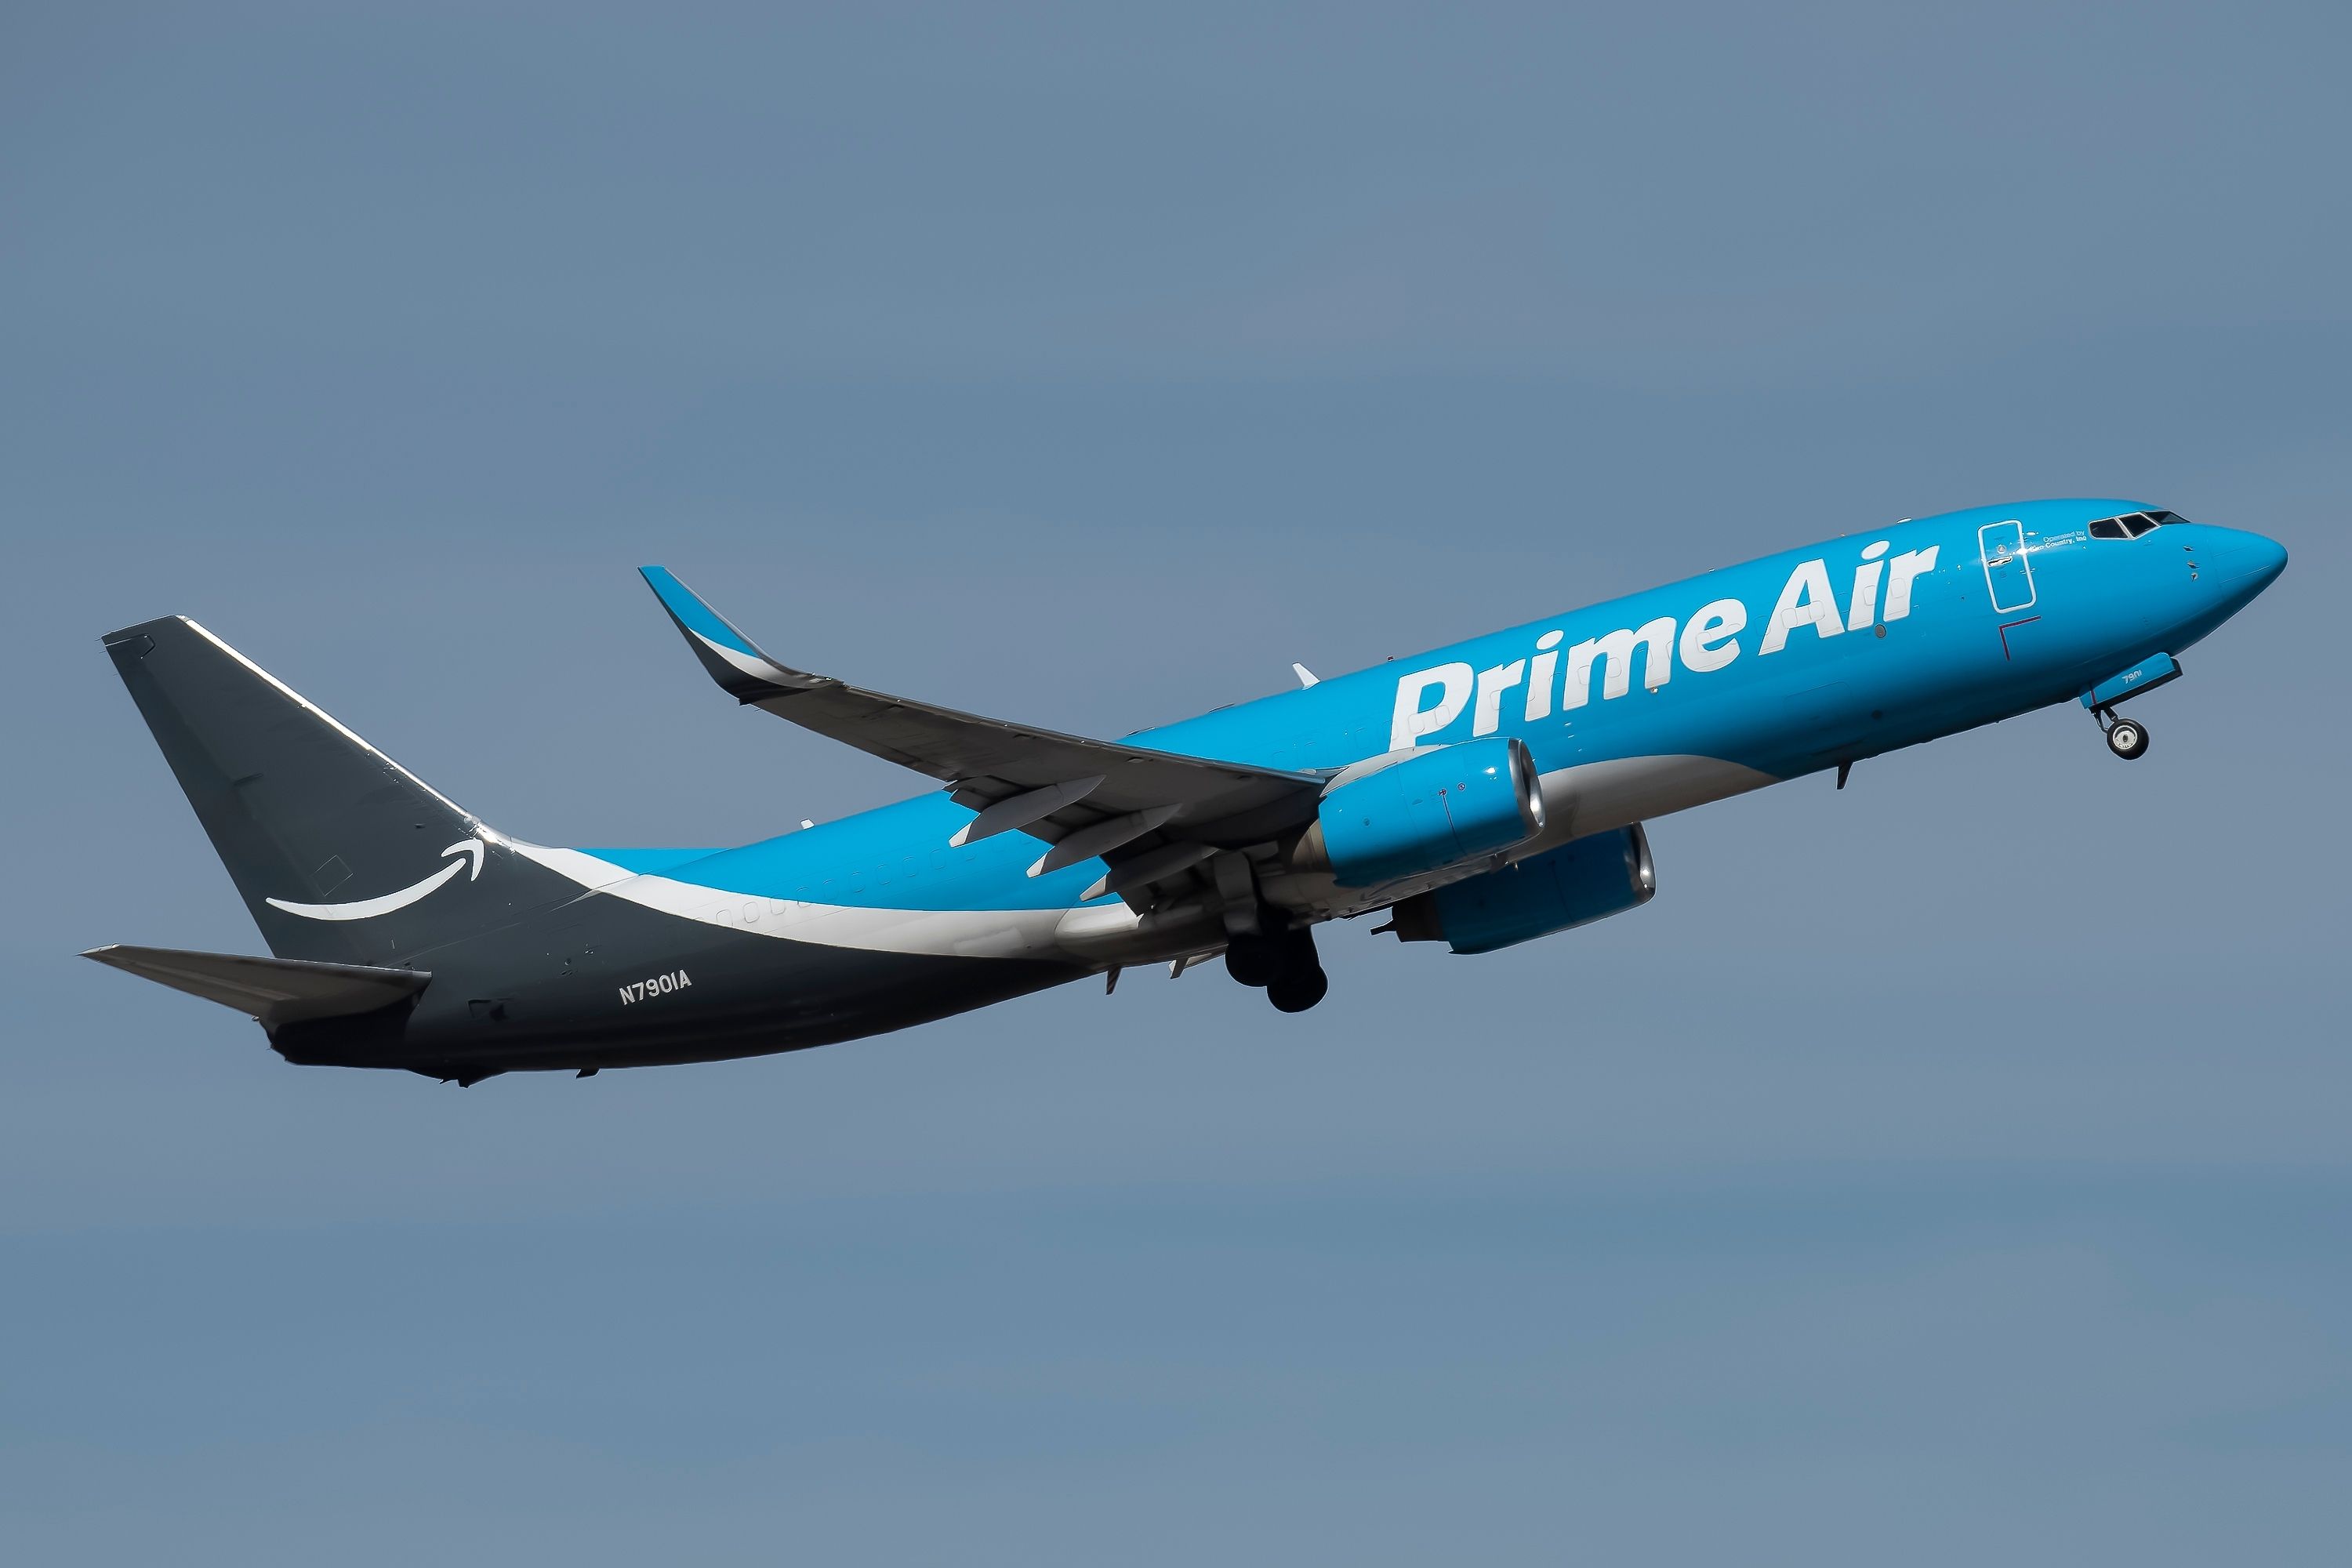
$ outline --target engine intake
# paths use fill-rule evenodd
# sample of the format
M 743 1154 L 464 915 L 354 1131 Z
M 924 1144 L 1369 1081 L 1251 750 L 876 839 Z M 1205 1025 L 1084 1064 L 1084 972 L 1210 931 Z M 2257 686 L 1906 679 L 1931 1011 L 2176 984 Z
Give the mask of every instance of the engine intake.
M 1327 870 L 1344 887 L 1367 887 L 1438 870 L 1521 844 L 1543 830 L 1545 814 L 1539 780 L 1528 748 L 1518 738 L 1493 737 L 1435 749 L 1343 785 L 1327 795 L 1291 861 L 1302 870 Z
M 1655 894 L 1655 876 L 1645 833 L 1639 824 L 1577 839 L 1514 865 L 1478 875 L 1396 904 L 1390 927 L 1402 942 L 1445 941 L 1455 953 L 1486 952 L 1575 927 L 1640 906 Z

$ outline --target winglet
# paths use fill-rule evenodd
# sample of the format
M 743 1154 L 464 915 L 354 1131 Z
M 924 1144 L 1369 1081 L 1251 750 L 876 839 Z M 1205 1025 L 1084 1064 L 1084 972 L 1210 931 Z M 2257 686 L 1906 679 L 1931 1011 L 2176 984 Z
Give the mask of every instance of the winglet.
M 649 565 L 639 568 L 642 575 L 702 664 L 719 686 L 740 701 L 750 704 L 784 691 L 805 690 L 835 682 L 782 666 L 764 654 L 758 647 L 664 567 Z

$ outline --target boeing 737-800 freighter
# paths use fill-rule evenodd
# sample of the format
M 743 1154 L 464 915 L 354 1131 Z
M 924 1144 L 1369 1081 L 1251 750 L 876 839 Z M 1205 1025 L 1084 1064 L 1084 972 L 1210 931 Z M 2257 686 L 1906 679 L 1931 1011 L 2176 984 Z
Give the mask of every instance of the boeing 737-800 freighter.
M 1311 1008 L 1326 992 L 1314 927 L 1383 910 L 1395 937 L 1484 953 L 1633 909 L 1654 890 L 1645 819 L 1853 762 L 2060 702 L 2081 702 L 2121 759 L 2143 754 L 2148 731 L 2117 706 L 2178 678 L 2180 655 L 2259 595 L 2286 564 L 2279 543 L 2128 501 L 2059 500 L 1957 512 L 1854 534 L 1318 682 L 1115 742 L 1072 736 L 872 691 L 776 661 L 660 567 L 643 574 L 707 671 L 737 700 L 908 767 L 944 786 L 898 804 L 733 849 L 548 847 L 494 831 L 193 622 L 165 617 L 110 634 L 103 642 L 275 956 L 106 946 L 89 957 L 252 1015 L 289 1062 L 406 1069 L 467 1085 L 501 1072 L 679 1064 L 779 1052 L 897 1029 L 1086 976 L 1214 957 L 1286 1014 Z

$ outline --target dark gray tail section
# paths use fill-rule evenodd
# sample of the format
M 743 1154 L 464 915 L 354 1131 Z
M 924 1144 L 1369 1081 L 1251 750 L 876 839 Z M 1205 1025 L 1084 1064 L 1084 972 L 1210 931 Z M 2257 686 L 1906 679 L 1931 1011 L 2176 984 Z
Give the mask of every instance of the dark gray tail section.
M 191 620 L 169 616 L 108 635 L 105 646 L 272 952 L 282 958 L 396 966 L 441 944 L 488 931 L 580 889 L 514 852 L 474 818 Z

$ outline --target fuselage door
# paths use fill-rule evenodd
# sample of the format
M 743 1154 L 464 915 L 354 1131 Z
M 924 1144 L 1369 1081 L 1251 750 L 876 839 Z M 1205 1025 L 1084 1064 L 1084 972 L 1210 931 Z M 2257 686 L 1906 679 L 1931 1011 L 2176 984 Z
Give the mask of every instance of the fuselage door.
M 2026 553 L 2021 521 L 2009 521 L 1982 526 L 1979 531 L 1980 555 L 1992 606 L 1997 613 L 2008 614 L 2032 607 L 2037 599 L 2031 564 Z

